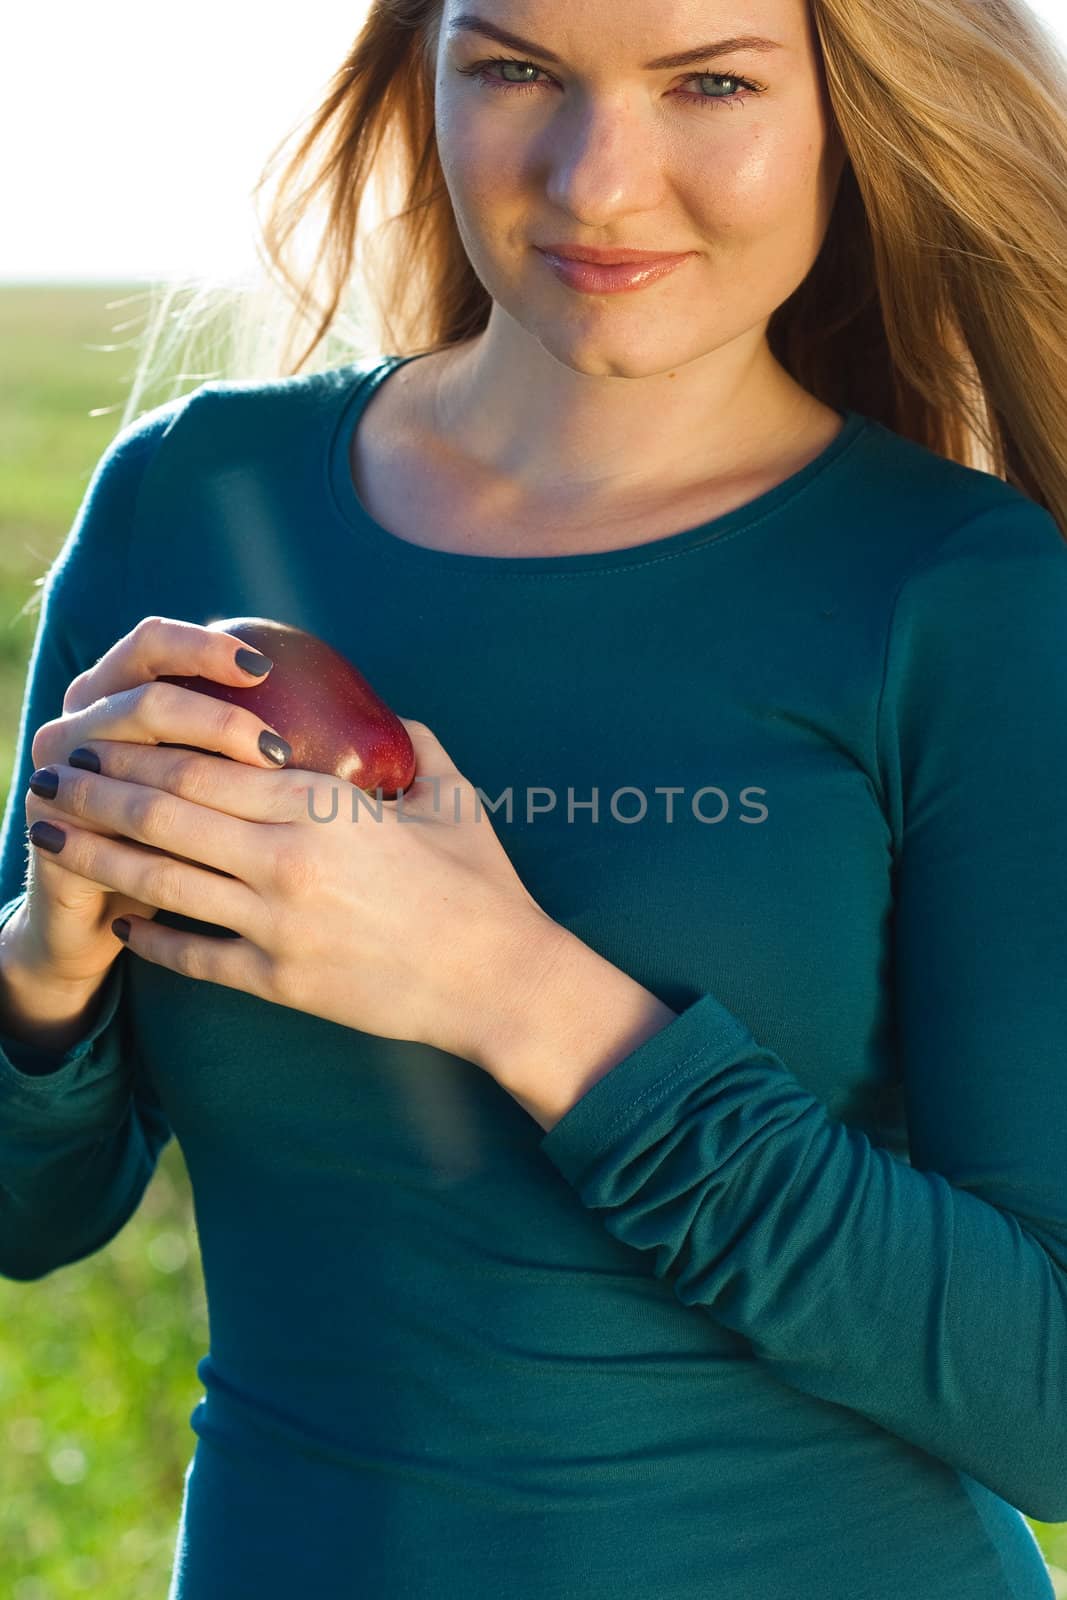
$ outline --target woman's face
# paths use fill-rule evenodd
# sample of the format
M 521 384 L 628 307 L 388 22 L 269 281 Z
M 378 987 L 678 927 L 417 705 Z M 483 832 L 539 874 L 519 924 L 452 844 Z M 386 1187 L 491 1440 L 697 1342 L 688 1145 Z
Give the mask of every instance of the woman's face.
M 436 132 L 442 165 L 462 240 L 478 278 L 506 315 L 566 365 L 591 374 L 644 375 L 698 359 L 765 321 L 807 275 L 822 242 L 845 155 L 833 129 L 807 0 L 493 0 L 444 0 L 436 56 Z M 635 291 L 588 293 L 565 284 L 536 247 L 557 243 L 692 253 L 677 270 Z M 648 65 L 686 52 L 697 52 L 687 63 Z M 515 38 L 491 37 L 494 28 Z

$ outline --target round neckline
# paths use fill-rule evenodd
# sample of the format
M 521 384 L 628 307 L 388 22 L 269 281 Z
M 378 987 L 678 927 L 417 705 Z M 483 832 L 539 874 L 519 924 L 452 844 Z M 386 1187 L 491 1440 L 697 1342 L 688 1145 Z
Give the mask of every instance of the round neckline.
M 372 395 L 392 372 L 427 353 L 405 356 L 385 356 L 366 369 L 355 363 L 357 379 L 345 396 L 329 443 L 327 473 L 335 507 L 344 522 L 367 545 L 392 560 L 474 574 L 506 577 L 544 573 L 563 575 L 610 570 L 671 558 L 757 524 L 791 502 L 847 452 L 871 421 L 866 415 L 848 408 L 836 408 L 844 420 L 842 429 L 816 457 L 776 485 L 743 504 L 695 526 L 636 545 L 595 552 L 534 556 L 496 556 L 440 550 L 401 538 L 373 518 L 357 494 L 350 467 L 350 446 L 353 433 Z

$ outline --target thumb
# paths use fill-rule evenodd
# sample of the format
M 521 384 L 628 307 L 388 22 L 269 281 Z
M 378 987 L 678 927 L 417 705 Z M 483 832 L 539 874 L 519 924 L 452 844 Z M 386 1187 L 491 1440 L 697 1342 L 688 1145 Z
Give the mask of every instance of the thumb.
M 451 818 L 456 805 L 455 792 L 468 787 L 467 781 L 436 735 L 423 723 L 412 719 L 400 718 L 412 741 L 416 757 L 416 769 L 411 785 L 404 795 L 403 810 L 409 815 L 425 813 L 436 818 Z
M 437 776 L 457 778 L 462 777 L 457 766 L 432 730 L 423 723 L 416 720 L 400 718 L 412 741 L 417 760 L 417 776 Z

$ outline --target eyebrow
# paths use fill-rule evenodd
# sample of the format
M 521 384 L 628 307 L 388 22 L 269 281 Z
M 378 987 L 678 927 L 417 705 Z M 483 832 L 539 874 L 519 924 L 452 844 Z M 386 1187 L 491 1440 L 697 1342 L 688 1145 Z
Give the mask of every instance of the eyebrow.
M 686 66 L 720 56 L 743 51 L 767 52 L 781 47 L 778 42 L 759 36 L 746 35 L 726 38 L 707 44 L 657 58 L 645 63 L 642 70 L 653 71 Z M 559 55 L 496 24 L 473 13 L 466 12 L 459 15 L 450 24 L 449 33 L 474 32 L 506 46 L 557 64 L 563 64 Z

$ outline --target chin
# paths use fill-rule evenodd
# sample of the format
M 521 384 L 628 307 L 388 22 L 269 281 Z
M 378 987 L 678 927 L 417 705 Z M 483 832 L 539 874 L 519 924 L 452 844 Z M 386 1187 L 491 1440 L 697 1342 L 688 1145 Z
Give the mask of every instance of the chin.
M 541 345 L 555 360 L 572 371 L 592 377 L 645 378 L 672 371 L 709 353 L 715 342 L 694 341 L 692 329 L 680 327 L 673 332 L 666 318 L 646 318 L 641 325 L 627 331 L 620 327 L 608 329 L 601 318 L 599 326 L 584 328 L 561 326 L 558 322 L 530 330 Z

